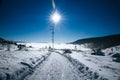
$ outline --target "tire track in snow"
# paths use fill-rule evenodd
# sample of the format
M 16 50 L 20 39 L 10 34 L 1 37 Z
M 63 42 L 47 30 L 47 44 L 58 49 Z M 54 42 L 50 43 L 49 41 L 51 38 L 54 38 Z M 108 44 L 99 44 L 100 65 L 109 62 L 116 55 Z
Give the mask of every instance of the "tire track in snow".
M 28 77 L 25 78 L 25 80 L 82 80 L 79 76 L 77 69 L 67 60 L 69 59 L 67 59 L 61 55 L 57 53 L 53 52 L 51 54 L 46 61 L 45 61 L 37 68 L 33 74 L 28 76 Z

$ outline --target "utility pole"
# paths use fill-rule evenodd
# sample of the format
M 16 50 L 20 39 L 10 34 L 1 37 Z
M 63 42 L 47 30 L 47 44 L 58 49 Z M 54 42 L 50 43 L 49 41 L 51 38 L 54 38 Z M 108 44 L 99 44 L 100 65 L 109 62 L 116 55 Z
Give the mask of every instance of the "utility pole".
M 54 41 L 55 43 L 54 37 L 55 29 L 54 31 L 55 27 L 54 29 L 55 25 L 53 25 L 52 28 L 52 48 L 54 51 Z
M 58 25 L 58 21 L 59 23 L 61 19 L 61 16 L 58 12 L 56 8 L 55 2 L 56 1 L 52 0 L 53 12 L 50 17 L 52 21 L 53 24 L 52 29 L 52 48 L 54 51 L 54 45 L 55 41 L 54 38 L 55 34 L 54 36 L 55 33 L 55 28 L 57 23 Z

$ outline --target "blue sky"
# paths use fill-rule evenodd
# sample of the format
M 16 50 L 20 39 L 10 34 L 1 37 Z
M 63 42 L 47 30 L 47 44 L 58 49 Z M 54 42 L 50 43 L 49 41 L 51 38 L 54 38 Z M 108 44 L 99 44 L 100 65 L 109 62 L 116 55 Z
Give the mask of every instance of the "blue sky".
M 55 29 L 55 41 L 58 42 L 69 42 L 74 41 L 78 39 L 92 37 L 109 35 L 114 34 L 120 34 L 120 1 L 118 0 L 55 0 L 57 9 L 62 16 L 62 20 L 57 26 Z M 51 0 L 1 0 L 0 3 L 0 36 L 7 39 L 14 40 L 19 40 L 33 42 L 51 42 L 51 33 L 50 29 L 51 23 L 49 19 L 50 15 L 52 12 L 52 4 Z

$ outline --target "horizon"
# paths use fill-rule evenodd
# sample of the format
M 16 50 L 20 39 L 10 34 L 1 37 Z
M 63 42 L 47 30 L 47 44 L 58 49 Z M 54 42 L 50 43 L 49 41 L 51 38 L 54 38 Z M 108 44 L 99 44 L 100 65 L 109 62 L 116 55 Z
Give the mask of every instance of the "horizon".
M 80 40 L 93 38 L 97 38 L 104 37 L 113 36 L 120 35 L 120 34 L 114 34 L 110 35 L 106 35 L 102 36 L 90 37 L 78 39 L 70 42 L 57 42 L 54 44 L 66 44 Z M 52 44 L 52 42 L 48 42 L 38 41 L 30 41 L 18 40 L 11 40 L 4 38 L 0 36 L 0 38 L 11 41 L 14 41 L 18 43 L 45 43 Z
M 90 0 L 92 1 L 86 0 L 55 0 L 56 7 L 60 14 L 61 14 L 62 18 L 61 20 L 55 29 L 55 43 L 65 43 L 72 42 L 76 40 L 81 39 L 95 37 L 105 36 L 109 35 L 120 34 L 120 8 L 120 1 L 118 0 Z M 52 24 L 49 18 L 50 18 L 50 16 L 53 11 L 52 4 L 51 0 L 5 0 L 1 0 L 0 3 L 0 37 L 2 37 L 9 40 L 19 41 L 38 42 L 46 42 L 51 43 L 51 32 L 50 27 Z

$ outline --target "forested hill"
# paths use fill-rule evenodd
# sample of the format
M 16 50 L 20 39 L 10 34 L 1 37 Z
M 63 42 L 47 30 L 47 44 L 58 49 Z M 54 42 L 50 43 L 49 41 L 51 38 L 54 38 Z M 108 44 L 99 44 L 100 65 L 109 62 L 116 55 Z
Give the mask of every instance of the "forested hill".
M 71 43 L 72 44 L 83 44 L 90 48 L 99 49 L 103 49 L 115 46 L 120 45 L 120 34 L 115 34 L 117 35 L 112 35 L 100 37 L 96 37 L 90 38 L 80 39 Z

